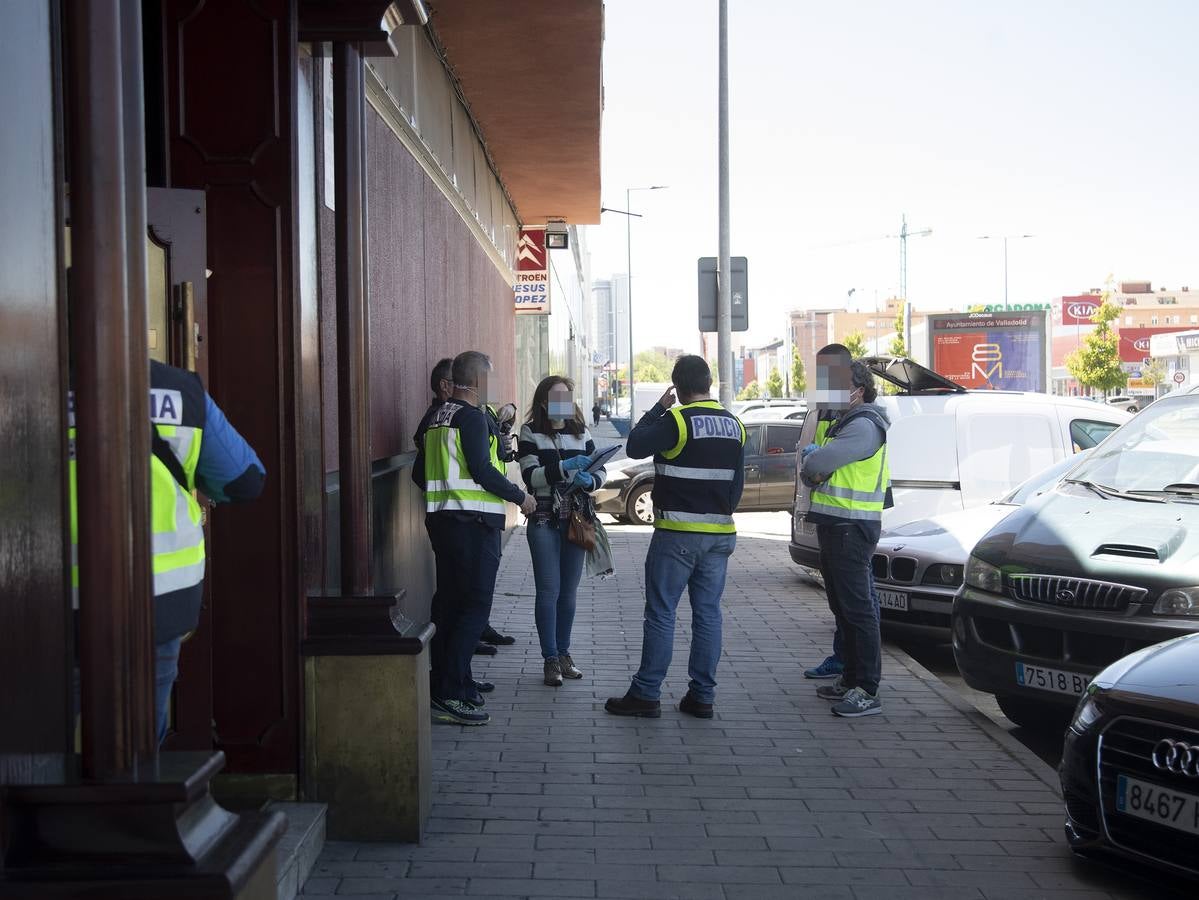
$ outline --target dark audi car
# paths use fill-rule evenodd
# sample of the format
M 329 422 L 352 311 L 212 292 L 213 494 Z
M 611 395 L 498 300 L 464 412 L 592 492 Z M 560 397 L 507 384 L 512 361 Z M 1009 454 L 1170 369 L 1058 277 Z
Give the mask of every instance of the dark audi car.
M 791 510 L 795 490 L 796 447 L 802 430 L 803 420 L 787 420 L 746 422 L 745 469 L 745 485 L 738 512 Z M 606 465 L 607 479 L 604 486 L 595 494 L 597 512 L 611 514 L 620 520 L 651 526 L 654 520 L 651 496 L 654 473 L 653 459 L 633 460 L 627 458 Z
M 1199 634 L 1155 645 L 1124 658 L 1100 672 L 1091 683 L 1077 709 L 1068 733 L 1059 770 L 1067 811 L 1066 836 L 1075 852 L 1114 854 L 1145 862 L 1193 878 L 1199 876 Z
M 1033 727 L 1060 726 L 1095 674 L 1121 657 L 1161 641 L 1199 631 L 1199 394 L 1173 395 L 1158 400 L 1113 433 L 1051 489 L 1010 514 L 978 542 L 967 563 L 963 587 L 955 597 L 952 615 L 953 647 L 959 669 L 970 687 L 996 695 L 1000 708 L 1016 724 Z

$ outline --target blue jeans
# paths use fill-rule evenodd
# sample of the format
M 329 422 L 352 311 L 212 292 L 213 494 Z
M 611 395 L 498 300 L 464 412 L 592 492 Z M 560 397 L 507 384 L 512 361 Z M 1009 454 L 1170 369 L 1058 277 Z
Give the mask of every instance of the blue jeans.
M 881 676 L 881 642 L 878 607 L 869 566 L 876 545 L 870 544 L 857 526 L 847 522 L 843 525 L 818 525 L 817 533 L 820 546 L 821 564 L 829 606 L 835 618 L 837 629 L 841 634 L 843 672 L 841 678 L 847 688 L 861 687 L 872 695 L 877 693 Z
M 155 718 L 157 730 L 157 740 L 160 745 L 167 734 L 169 703 L 172 688 L 178 673 L 178 661 L 182 640 L 182 636 L 155 645 Z
M 539 524 L 536 517 L 527 526 L 527 537 L 531 553 L 536 588 L 535 618 L 543 659 L 550 659 L 569 653 L 572 628 L 576 609 L 576 598 L 586 556 L 584 549 L 566 539 L 566 524 L 553 515 L 547 522 Z
M 645 561 L 646 598 L 641 665 L 632 680 L 631 693 L 643 699 L 657 700 L 672 657 L 677 606 L 684 590 L 688 590 L 692 611 L 692 637 L 688 668 L 690 693 L 700 703 L 713 703 L 715 694 L 715 674 L 721 651 L 721 601 L 729 559 L 735 548 L 737 535 L 682 532 L 657 529 L 654 533 Z
M 437 513 L 426 517 L 426 528 L 430 536 L 436 560 L 436 595 L 430 615 L 436 630 L 430 646 L 431 667 L 430 687 L 433 698 L 465 700 L 474 693 L 471 657 L 489 619 L 501 554 L 501 532 L 478 519 L 462 519 L 451 513 Z
M 838 662 L 844 665 L 844 640 L 839 626 L 834 633 L 832 657 Z M 870 592 L 877 617 L 879 608 L 879 599 L 873 577 L 873 572 L 872 568 L 868 567 L 868 573 L 870 584 Z

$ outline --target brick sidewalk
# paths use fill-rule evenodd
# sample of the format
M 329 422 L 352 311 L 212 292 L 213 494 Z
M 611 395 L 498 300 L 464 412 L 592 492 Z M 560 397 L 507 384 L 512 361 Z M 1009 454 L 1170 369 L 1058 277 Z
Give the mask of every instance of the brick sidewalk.
M 543 686 L 532 612 L 533 582 L 523 532 L 515 534 L 506 551 L 491 622 L 519 640 L 490 659 L 476 657 L 476 675 L 498 683 L 487 704 L 493 723 L 483 728 L 434 727 L 435 799 L 424 845 L 329 844 L 304 893 L 402 897 L 686 898 L 690 900 L 768 900 L 772 898 L 884 898 L 888 900 L 1162 897 L 1101 866 L 1075 861 L 1063 843 L 1061 802 L 1045 767 L 951 698 L 935 680 L 897 650 L 885 649 L 884 715 L 856 721 L 836 720 L 802 677 L 802 668 L 822 658 L 831 640 L 831 620 L 822 595 L 797 578 L 784 541 L 741 536 L 725 594 L 724 646 L 714 721 L 697 721 L 672 707 L 685 691 L 689 612 L 684 602 L 660 720 L 623 719 L 604 714 L 603 699 L 624 693 L 639 656 L 646 529 L 610 528 L 620 574 L 607 581 L 583 579 L 572 652 L 586 679 L 554 689 Z

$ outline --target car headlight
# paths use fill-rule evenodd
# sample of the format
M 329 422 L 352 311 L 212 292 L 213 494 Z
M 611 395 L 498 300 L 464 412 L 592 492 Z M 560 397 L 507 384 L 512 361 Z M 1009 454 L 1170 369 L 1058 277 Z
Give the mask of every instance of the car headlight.
M 1098 705 L 1090 694 L 1085 694 L 1078 704 L 1069 728 L 1079 734 L 1083 734 L 1095 724 L 1101 717 L 1102 713 Z
M 949 587 L 958 587 L 963 581 L 963 567 L 959 565 L 945 564 L 933 564 L 926 569 L 923 579 L 923 584 L 930 585 L 937 585 Z
M 1191 616 L 1199 616 L 1199 586 L 1193 587 L 1172 589 L 1163 593 L 1153 605 L 1152 613 L 1162 615 Z
M 996 594 L 1002 593 L 1002 576 L 999 568 L 986 562 L 975 556 L 971 556 L 968 561 L 965 572 L 965 583 L 970 587 Z

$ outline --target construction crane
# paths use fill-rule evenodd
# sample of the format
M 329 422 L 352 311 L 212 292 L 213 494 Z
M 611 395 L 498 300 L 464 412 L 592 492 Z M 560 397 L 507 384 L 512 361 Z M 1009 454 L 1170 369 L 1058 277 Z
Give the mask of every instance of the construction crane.
M 901 229 L 898 235 L 888 235 L 890 239 L 898 238 L 900 242 L 900 283 L 899 288 L 900 298 L 903 303 L 903 342 L 910 357 L 913 349 L 911 330 L 911 305 L 908 301 L 907 282 L 907 241 L 909 237 L 917 236 L 927 236 L 932 233 L 932 229 L 909 230 L 906 220 L 906 213 L 902 217 Z

